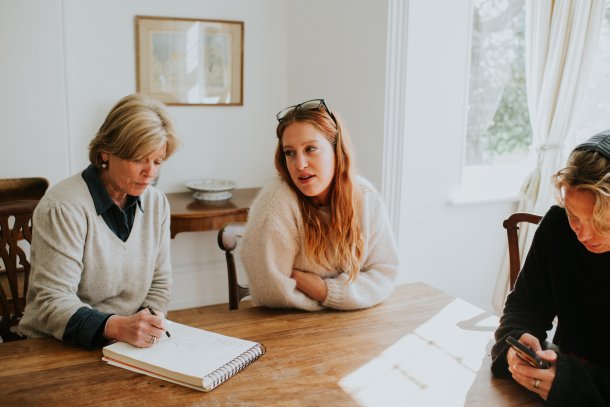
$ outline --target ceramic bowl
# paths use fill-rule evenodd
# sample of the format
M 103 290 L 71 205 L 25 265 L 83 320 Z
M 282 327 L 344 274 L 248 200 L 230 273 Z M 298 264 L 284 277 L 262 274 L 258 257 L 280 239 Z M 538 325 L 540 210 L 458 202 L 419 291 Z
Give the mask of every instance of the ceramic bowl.
M 190 181 L 185 184 L 187 188 L 193 191 L 193 198 L 197 200 L 206 201 L 220 201 L 229 199 L 233 196 L 229 191 L 235 189 L 236 185 L 233 181 L 220 179 L 201 179 L 199 180 L 194 180 Z

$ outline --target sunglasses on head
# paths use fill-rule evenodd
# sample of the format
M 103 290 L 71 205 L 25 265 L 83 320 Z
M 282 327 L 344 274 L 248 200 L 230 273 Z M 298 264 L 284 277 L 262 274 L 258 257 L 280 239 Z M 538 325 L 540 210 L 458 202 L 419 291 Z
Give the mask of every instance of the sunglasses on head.
M 306 101 L 296 105 L 290 106 L 280 111 L 276 116 L 279 123 L 290 113 L 298 109 L 307 110 L 315 110 L 323 107 L 329 115 L 335 124 L 337 126 L 337 122 L 333 113 L 329 109 L 325 103 L 324 99 L 315 99 Z

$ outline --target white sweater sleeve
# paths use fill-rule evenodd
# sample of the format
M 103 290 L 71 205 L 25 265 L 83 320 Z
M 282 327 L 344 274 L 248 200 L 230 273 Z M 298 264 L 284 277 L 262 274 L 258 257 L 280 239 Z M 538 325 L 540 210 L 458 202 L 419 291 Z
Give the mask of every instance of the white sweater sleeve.
M 319 310 L 323 308 L 319 303 L 296 289 L 296 280 L 292 279 L 291 275 L 295 259 L 300 249 L 300 240 L 295 212 L 291 206 L 291 202 L 286 189 L 275 185 L 263 190 L 251 210 L 245 235 L 240 243 L 240 253 L 242 262 L 247 273 L 251 295 L 256 303 L 264 306 L 284 308 L 297 308 L 310 311 Z
M 363 195 L 363 206 L 362 223 L 365 241 L 364 256 L 361 269 L 355 281 L 348 283 L 348 274 L 342 273 L 336 277 L 326 279 L 328 294 L 322 305 L 326 307 L 345 310 L 365 308 L 373 306 L 383 301 L 392 293 L 399 268 L 398 254 L 395 241 L 392 234 L 386 212 L 380 197 L 376 192 L 364 190 Z

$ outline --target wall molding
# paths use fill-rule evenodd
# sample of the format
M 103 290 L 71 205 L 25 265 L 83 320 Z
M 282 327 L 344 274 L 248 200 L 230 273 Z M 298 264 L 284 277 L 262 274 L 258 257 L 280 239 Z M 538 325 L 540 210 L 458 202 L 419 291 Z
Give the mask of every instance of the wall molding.
M 62 42 L 60 51 L 62 55 L 64 82 L 64 100 L 65 112 L 66 140 L 67 159 L 66 168 L 67 172 L 65 176 L 66 178 L 76 172 L 73 162 L 73 150 L 74 140 L 72 136 L 70 122 L 70 106 L 68 98 L 69 93 L 68 74 L 67 36 L 66 17 L 66 11 L 65 0 L 61 0 L 61 14 L 62 36 Z
M 407 48 L 408 10 L 409 2 L 404 0 L 388 0 L 388 41 L 386 63 L 386 88 L 384 127 L 382 180 L 381 193 L 386 203 L 391 227 L 398 242 L 399 239 L 402 180 L 402 163 L 405 133 L 406 88 L 407 68 Z

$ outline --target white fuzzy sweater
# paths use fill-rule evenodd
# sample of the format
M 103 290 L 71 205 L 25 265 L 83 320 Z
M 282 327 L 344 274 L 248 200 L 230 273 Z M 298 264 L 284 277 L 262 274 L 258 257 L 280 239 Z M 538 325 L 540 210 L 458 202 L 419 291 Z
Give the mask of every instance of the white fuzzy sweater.
M 168 202 L 162 192 L 150 186 L 141 196 L 142 210 L 137 209 L 132 230 L 126 242 L 118 238 L 110 229 L 101 216 L 97 215 L 93 200 L 86 183 L 79 173 L 53 186 L 45 195 L 34 212 L 32 244 L 31 248 L 32 266 L 26 307 L 19 326 L 19 332 L 28 337 L 52 335 L 61 340 L 67 324 L 73 314 L 81 307 L 90 307 L 105 313 L 113 313 L 126 316 L 137 312 L 140 307 L 148 305 L 165 312 L 169 302 L 171 282 L 170 243 L 169 229 L 170 211 Z
M 398 271 L 398 254 L 381 197 L 367 181 L 358 177 L 357 182 L 362 192 L 362 231 L 364 239 L 364 253 L 361 263 L 360 273 L 354 282 L 348 284 L 348 274 L 326 269 L 315 263 L 305 255 L 303 222 L 296 195 L 285 182 L 278 177 L 265 186 L 254 201 L 249 216 L 246 233 L 240 244 L 241 258 L 248 276 L 251 295 L 257 304 L 271 307 L 294 308 L 315 311 L 325 307 L 346 310 L 370 307 L 383 301 L 391 294 Z M 326 300 L 322 303 L 312 299 L 296 289 L 296 281 L 290 277 L 293 268 L 317 274 L 325 280 L 328 291 Z

